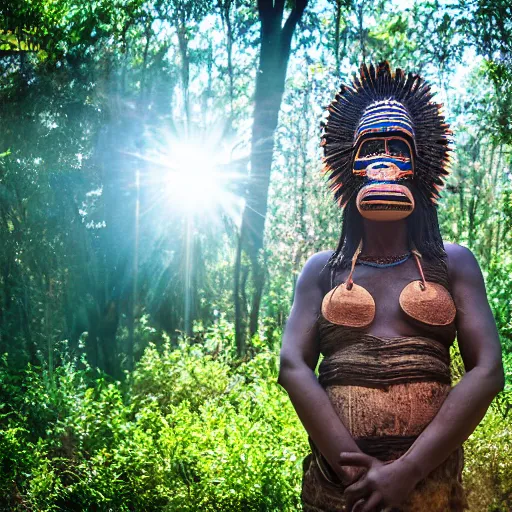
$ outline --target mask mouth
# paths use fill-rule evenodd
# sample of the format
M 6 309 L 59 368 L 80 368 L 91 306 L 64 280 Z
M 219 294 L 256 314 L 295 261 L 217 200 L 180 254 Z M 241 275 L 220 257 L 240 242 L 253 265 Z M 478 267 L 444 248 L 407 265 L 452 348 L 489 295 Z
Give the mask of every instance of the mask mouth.
M 362 216 L 371 220 L 381 221 L 398 220 L 405 218 L 413 211 L 415 204 L 412 193 L 406 186 L 390 183 L 372 183 L 363 187 L 359 192 L 356 199 L 357 207 Z

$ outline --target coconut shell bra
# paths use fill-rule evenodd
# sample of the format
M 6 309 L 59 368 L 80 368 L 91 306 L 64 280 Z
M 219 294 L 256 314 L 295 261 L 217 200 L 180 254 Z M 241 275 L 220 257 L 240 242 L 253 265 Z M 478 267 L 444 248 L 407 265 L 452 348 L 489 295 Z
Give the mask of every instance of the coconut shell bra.
M 453 323 L 456 313 L 456 308 L 452 297 L 448 290 L 441 284 L 425 280 L 425 278 L 420 260 L 421 255 L 414 247 L 411 252 L 414 255 L 421 279 L 409 283 L 402 291 L 399 298 L 400 307 L 405 314 L 415 320 L 428 325 L 437 326 L 445 326 Z M 358 257 L 362 250 L 362 240 L 352 259 L 351 271 L 346 281 L 340 284 L 328 292 L 323 299 L 321 310 L 325 319 L 334 324 L 354 328 L 366 328 L 373 322 L 375 315 L 375 302 L 373 297 L 365 288 L 353 282 L 353 274 Z

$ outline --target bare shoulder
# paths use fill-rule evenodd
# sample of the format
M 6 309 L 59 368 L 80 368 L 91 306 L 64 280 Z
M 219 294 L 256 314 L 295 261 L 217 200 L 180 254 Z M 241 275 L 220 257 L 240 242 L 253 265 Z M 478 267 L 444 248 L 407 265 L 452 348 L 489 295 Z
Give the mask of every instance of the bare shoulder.
M 317 273 L 322 271 L 326 266 L 334 251 L 330 250 L 325 250 L 316 253 L 309 257 L 305 264 L 303 268 L 302 273 Z
M 314 287 L 323 288 L 323 284 L 329 275 L 327 264 L 334 251 L 330 250 L 324 250 L 316 253 L 309 257 L 304 266 L 299 277 L 297 284 L 298 289 L 305 287 Z
M 463 279 L 481 279 L 481 271 L 477 260 L 471 250 L 465 247 L 455 243 L 444 243 L 444 247 L 447 255 L 448 272 L 452 281 L 457 281 Z

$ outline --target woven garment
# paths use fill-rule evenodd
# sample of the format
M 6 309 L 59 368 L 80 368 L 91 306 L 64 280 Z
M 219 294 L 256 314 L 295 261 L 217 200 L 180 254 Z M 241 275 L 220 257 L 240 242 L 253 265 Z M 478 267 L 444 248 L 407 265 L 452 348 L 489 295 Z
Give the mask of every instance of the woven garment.
M 461 512 L 467 509 L 467 502 L 461 482 L 461 476 L 463 465 L 463 452 L 460 448 L 450 456 L 442 465 L 437 468 L 425 479 L 421 481 L 401 507 L 392 509 L 392 512 Z M 310 454 L 304 461 L 304 470 L 302 497 L 303 501 L 303 511 L 308 512 L 348 512 L 343 495 L 343 487 L 330 484 L 324 478 L 313 458 Z
M 319 381 L 324 388 L 336 412 L 362 451 L 383 461 L 395 460 L 405 453 L 438 412 L 451 388 L 449 361 L 449 346 L 436 339 L 422 336 L 396 337 L 378 337 L 347 327 L 333 324 L 320 315 L 318 323 L 320 349 L 324 358 L 319 368 Z M 417 485 L 404 504 L 392 512 L 461 512 L 467 509 L 467 501 L 462 484 L 463 452 L 459 447 L 448 459 Z M 304 510 L 310 512 L 348 512 L 343 494 L 344 488 L 322 455 L 312 444 L 312 453 L 304 461 L 302 496 Z M 447 286 L 446 275 L 434 275 L 429 268 L 430 279 Z

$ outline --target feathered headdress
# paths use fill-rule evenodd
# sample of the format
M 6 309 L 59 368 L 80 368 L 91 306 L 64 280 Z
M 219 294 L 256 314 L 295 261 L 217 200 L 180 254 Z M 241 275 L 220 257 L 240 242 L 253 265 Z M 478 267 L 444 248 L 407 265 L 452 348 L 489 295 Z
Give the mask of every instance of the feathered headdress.
M 381 123 L 384 128 L 378 131 L 403 132 L 408 128 L 415 153 L 415 181 L 418 193 L 436 203 L 448 172 L 448 166 L 451 137 L 449 127 L 440 111 L 442 106 L 432 101 L 433 95 L 429 85 L 418 75 L 410 73 L 406 75 L 400 68 L 393 74 L 388 63 L 384 62 L 376 67 L 363 64 L 360 69 L 360 76 L 355 75 L 351 86 L 342 85 L 334 100 L 329 106 L 321 143 L 324 149 L 324 171 L 328 176 L 329 184 L 340 206 L 345 206 L 363 184 L 353 175 L 352 166 L 356 150 L 365 134 L 365 117 L 375 117 L 375 111 L 383 110 L 381 105 L 388 104 L 388 123 Z

